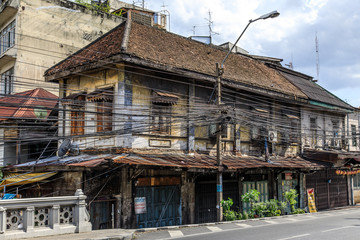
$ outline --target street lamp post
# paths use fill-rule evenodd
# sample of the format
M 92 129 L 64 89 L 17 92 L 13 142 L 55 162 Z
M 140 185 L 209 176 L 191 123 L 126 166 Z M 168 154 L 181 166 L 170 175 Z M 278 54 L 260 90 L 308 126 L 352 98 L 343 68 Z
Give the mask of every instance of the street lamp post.
M 217 163 L 218 167 L 217 178 L 217 221 L 223 221 L 223 210 L 221 205 L 221 201 L 223 200 L 223 178 L 222 174 L 223 170 L 221 154 L 221 127 L 220 123 L 217 123 L 217 127 L 216 129 L 217 133 L 216 137 Z M 272 11 L 272 12 L 265 14 L 254 20 L 250 19 L 248 23 L 234 44 L 228 52 L 219 67 L 219 63 L 216 63 L 217 85 L 217 99 L 216 103 L 219 107 L 221 104 L 221 77 L 224 72 L 224 64 L 230 54 L 240 39 L 251 23 L 261 19 L 264 20 L 270 18 L 274 18 L 280 15 L 280 13 L 276 11 Z

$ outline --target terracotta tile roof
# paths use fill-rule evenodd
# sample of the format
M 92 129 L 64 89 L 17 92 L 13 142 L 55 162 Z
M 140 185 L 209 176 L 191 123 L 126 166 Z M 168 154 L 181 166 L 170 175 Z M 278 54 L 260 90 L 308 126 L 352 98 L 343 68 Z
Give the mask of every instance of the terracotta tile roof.
M 132 22 L 131 24 L 128 43 L 125 49 L 121 48 L 123 41 L 127 42 L 127 36 L 124 36 L 126 23 L 123 23 L 81 50 L 49 69 L 45 73 L 46 79 L 55 80 L 49 76 L 62 72 L 69 76 L 76 67 L 85 65 L 103 60 L 114 61 L 109 59 L 111 56 L 123 54 L 153 63 L 178 69 L 190 71 L 215 77 L 215 63 L 222 61 L 227 52 L 217 47 L 210 46 L 181 36 L 151 27 Z M 262 62 L 248 57 L 237 54 L 230 54 L 225 64 L 225 70 L 223 78 L 249 85 L 267 89 L 306 99 L 308 97 L 292 84 L 284 77 L 275 70 L 268 67 Z M 123 59 L 120 57 L 116 59 L 119 63 Z
M 51 109 L 55 107 L 58 101 L 58 97 L 55 95 L 41 88 L 37 88 L 35 89 L 15 94 L 0 98 L 0 120 L 13 119 L 35 119 L 39 117 L 36 114 L 36 109 L 47 108 L 48 110 L 44 109 L 39 111 L 46 111 L 46 116 L 42 116 L 43 119 L 46 119 L 52 111 Z

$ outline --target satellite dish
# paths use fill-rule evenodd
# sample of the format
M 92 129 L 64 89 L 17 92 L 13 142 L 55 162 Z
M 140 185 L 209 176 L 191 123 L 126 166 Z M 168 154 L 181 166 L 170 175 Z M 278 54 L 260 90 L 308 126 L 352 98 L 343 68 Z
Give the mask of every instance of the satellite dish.
M 79 146 L 77 143 L 74 143 L 70 145 L 69 154 L 72 155 L 79 155 L 80 151 Z
M 69 139 L 65 139 L 61 144 L 57 152 L 57 156 L 62 157 L 68 152 L 71 147 L 71 140 Z

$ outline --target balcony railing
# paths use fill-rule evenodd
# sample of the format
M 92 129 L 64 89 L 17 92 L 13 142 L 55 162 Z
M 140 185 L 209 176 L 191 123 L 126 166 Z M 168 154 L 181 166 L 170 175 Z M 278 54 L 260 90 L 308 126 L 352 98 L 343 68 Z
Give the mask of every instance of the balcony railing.
M 91 231 L 91 224 L 89 221 L 89 215 L 86 209 L 86 205 L 85 201 L 86 197 L 83 193 L 81 189 L 77 189 L 75 196 L 45 197 L 47 198 L 30 198 L 6 200 L 0 200 L 0 239 L 17 239 L 53 235 L 71 233 L 75 233 Z

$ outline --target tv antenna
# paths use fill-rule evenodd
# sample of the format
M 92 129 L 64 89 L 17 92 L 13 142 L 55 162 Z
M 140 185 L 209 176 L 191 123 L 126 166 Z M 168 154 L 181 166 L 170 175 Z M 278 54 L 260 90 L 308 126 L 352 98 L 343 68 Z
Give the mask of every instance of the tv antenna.
M 319 42 L 317 34 L 317 33 L 316 31 L 315 42 L 316 58 L 316 66 L 317 76 L 317 80 L 319 80 L 320 71 L 320 67 L 319 52 Z
M 213 31 L 212 28 L 213 23 L 211 14 L 212 14 L 210 10 L 209 9 L 208 15 L 209 13 L 209 17 L 208 19 L 206 18 L 204 19 L 208 21 L 209 34 L 210 44 L 212 44 L 212 35 L 219 35 L 219 33 Z
M 284 65 L 286 66 L 290 69 L 293 70 L 294 69 L 293 64 L 293 54 L 291 54 L 291 61 L 287 64 Z

